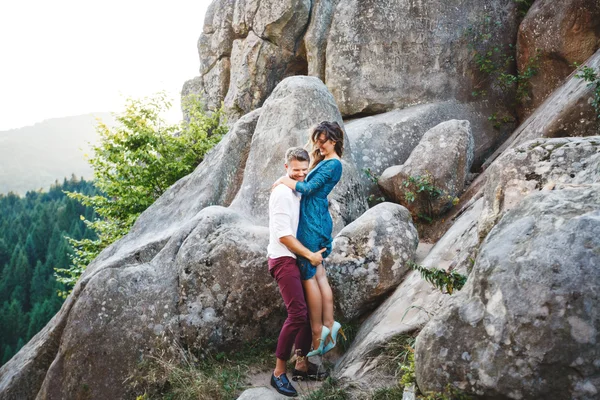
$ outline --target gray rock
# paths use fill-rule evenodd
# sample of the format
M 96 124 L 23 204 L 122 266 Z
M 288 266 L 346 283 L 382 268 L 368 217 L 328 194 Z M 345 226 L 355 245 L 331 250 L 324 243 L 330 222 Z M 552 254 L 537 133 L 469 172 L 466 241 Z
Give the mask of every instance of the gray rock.
M 206 11 L 203 31 L 199 38 L 197 46 L 200 59 L 200 75 L 206 74 L 216 63 L 222 57 L 231 55 L 232 43 L 235 36 L 231 26 L 232 22 L 235 0 L 214 0 Z
M 576 185 L 600 183 L 600 136 L 595 136 L 583 138 L 569 138 L 539 139 L 527 142 L 515 148 L 506 151 L 486 172 L 487 180 L 483 190 L 484 196 L 484 208 L 478 225 L 479 235 L 483 239 L 505 212 L 517 206 L 524 197 L 533 191 L 542 190 L 546 185 L 559 184 L 572 184 Z
M 308 65 L 308 75 L 317 77 L 325 82 L 326 49 L 328 36 L 334 12 L 337 5 L 340 0 L 313 0 L 309 25 L 303 39 L 306 50 L 306 58 Z
M 386 168 L 404 163 L 427 131 L 440 123 L 453 119 L 468 120 L 471 124 L 472 132 L 475 142 L 473 167 L 478 168 L 493 147 L 494 149 L 510 132 L 503 128 L 499 130 L 494 128 L 488 119 L 489 115 L 493 112 L 483 103 L 461 104 L 455 101 L 414 106 L 377 115 L 353 120 L 346 123 L 346 127 L 363 184 L 368 190 L 368 194 L 379 196 L 379 190 L 376 183 L 372 182 L 364 173 L 365 169 L 369 168 L 376 177 L 380 176 Z
M 279 394 L 273 389 L 265 387 L 257 387 L 255 388 L 247 389 L 236 399 L 241 400 L 285 400 L 289 398 Z
M 335 237 L 332 252 L 327 260 L 326 268 L 339 309 L 346 319 L 356 319 L 375 308 L 402 280 L 409 270 L 408 262 L 413 260 L 419 240 L 417 231 L 413 224 L 411 215 L 404 207 L 391 203 L 382 203 L 365 212 L 362 216 L 346 227 Z
M 539 57 L 535 63 L 538 72 L 528 80 L 528 97 L 520 109 L 521 116 L 529 116 L 564 80 L 574 70 L 573 63 L 581 64 L 594 54 L 600 45 L 600 0 L 569 0 L 557 2 L 550 0 L 540 0 L 533 4 L 519 27 L 517 43 L 517 62 L 520 73 L 523 74 L 532 65 L 531 58 Z
M 589 187 L 568 190 L 545 191 L 531 194 L 505 216 L 486 239 L 465 287 L 419 334 L 416 344 L 416 379 L 421 391 L 439 391 L 449 383 L 478 398 L 546 399 L 596 399 L 600 381 L 598 366 L 600 351 L 597 343 L 600 326 L 600 314 L 595 306 L 600 300 L 600 275 L 597 270 L 600 262 L 600 190 Z
M 311 0 L 261 0 L 254 16 L 252 28 L 257 35 L 266 40 L 273 43 L 279 47 L 293 53 L 305 30 L 308 24 L 311 8 Z
M 118 267 L 97 269 L 95 274 L 78 285 L 77 301 L 70 310 L 58 352 L 47 373 L 38 396 L 42 398 L 61 398 L 87 395 L 93 398 L 123 398 L 128 389 L 123 377 L 129 376 L 146 356 L 162 349 L 168 350 L 167 343 L 178 340 L 199 351 L 229 347 L 277 331 L 284 318 L 283 304 L 280 300 L 276 283 L 267 273 L 266 247 L 268 240 L 268 228 L 255 226 L 232 210 L 217 206 L 205 208 L 176 232 L 154 258 L 148 262 L 123 264 Z
M 600 132 L 600 118 L 596 118 L 596 113 L 591 103 L 593 96 L 593 90 L 585 80 L 576 77 L 572 74 L 563 85 L 556 89 L 516 131 L 512 134 L 510 138 L 495 151 L 483 165 L 486 169 L 495 159 L 507 149 L 516 147 L 530 140 L 543 137 L 548 138 L 574 136 L 595 136 Z M 585 64 L 596 70 L 600 69 L 600 49 L 594 55 L 587 60 Z
M 381 368 L 382 358 L 377 356 L 378 350 L 397 335 L 410 333 L 422 328 L 453 297 L 442 293 L 420 277 L 419 272 L 411 271 L 388 299 L 363 322 L 351 347 L 338 362 L 335 369 L 335 376 L 370 387 L 373 380 L 382 374 Z M 477 233 L 477 220 L 481 211 L 482 200 L 478 200 L 466 210 L 419 264 L 429 268 L 453 269 L 466 275 L 479 245 Z
M 262 39 L 251 31 L 245 39 L 238 39 L 233 42 L 233 48 L 231 58 L 231 72 L 228 91 L 224 101 L 228 117 L 234 120 L 262 105 L 265 100 L 276 86 L 286 75 L 288 69 L 293 62 L 295 54 L 281 48 L 268 41 Z
M 260 106 L 279 82 L 287 76 L 306 74 L 306 63 L 305 56 L 298 52 L 300 42 L 308 24 L 311 7 L 311 0 L 287 0 L 283 1 L 263 0 L 217 0 L 211 4 L 206 16 L 204 30 L 198 41 L 198 50 L 200 58 L 200 75 L 202 79 L 202 89 L 199 93 L 203 95 L 209 109 L 217 108 L 224 101 L 229 119 L 233 121 Z
M 464 189 L 465 180 L 473 162 L 473 151 L 474 143 L 469 121 L 451 120 L 440 124 L 429 130 L 424 136 L 403 165 L 391 167 L 384 171 L 378 181 L 379 186 L 388 198 L 405 206 L 415 215 L 423 214 L 431 216 L 440 215 L 451 207 L 454 199 L 461 195 Z M 435 198 L 428 192 L 418 192 L 418 184 L 409 183 L 411 178 L 424 177 L 436 188 L 442 192 Z M 413 192 L 414 198 L 412 202 L 405 198 L 407 191 Z
M 342 0 L 338 5 L 333 19 L 326 50 L 326 83 L 337 102 L 343 115 L 347 116 L 363 113 L 376 113 L 418 104 L 456 99 L 462 102 L 472 100 L 472 91 L 486 89 L 496 100 L 505 97 L 500 93 L 494 93 L 489 80 L 483 86 L 478 85 L 486 78 L 480 75 L 472 62 L 472 54 L 465 43 L 463 35 L 467 28 L 481 24 L 485 14 L 498 23 L 490 26 L 490 32 L 499 45 L 507 46 L 512 43 L 517 31 L 517 19 L 514 2 L 509 0 L 473 0 L 427 1 L 397 0 L 392 2 L 384 0 Z
M 272 183 L 282 175 L 285 150 L 293 146 L 302 146 L 307 143 L 310 129 L 323 120 L 336 121 L 343 127 L 342 119 L 333 98 L 325 86 L 317 77 L 290 77 L 280 83 L 262 107 L 262 114 L 257 125 L 247 163 L 241 188 L 231 206 L 243 213 L 254 217 L 256 223 L 266 226 L 268 219 L 268 201 Z M 346 139 L 345 151 L 342 159 L 343 167 L 343 177 L 330 196 L 330 210 L 334 223 L 334 235 L 364 212 L 367 208 L 366 201 L 354 162 L 350 145 Z

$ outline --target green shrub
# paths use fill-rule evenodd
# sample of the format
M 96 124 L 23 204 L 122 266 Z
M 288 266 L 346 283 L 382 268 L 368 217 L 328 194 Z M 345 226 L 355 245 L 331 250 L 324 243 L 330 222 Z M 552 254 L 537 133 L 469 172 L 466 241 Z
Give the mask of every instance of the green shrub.
M 189 119 L 178 125 L 167 125 L 160 115 L 172 105 L 163 93 L 155 96 L 138 100 L 128 99 L 123 113 L 117 116 L 118 126 L 112 129 L 100 122 L 97 128 L 100 138 L 99 144 L 93 146 L 94 155 L 88 160 L 94 171 L 94 184 L 102 193 L 93 196 L 74 192 L 67 192 L 68 196 L 79 201 L 84 205 L 92 207 L 100 218 L 92 221 L 82 218 L 87 226 L 97 233 L 98 240 L 68 238 L 75 252 L 70 268 L 56 268 L 56 280 L 71 288 L 92 260 L 105 248 L 128 233 L 138 216 L 145 210 L 175 182 L 193 171 L 212 147 L 218 143 L 227 131 L 222 109 L 209 114 L 204 112 L 200 99 L 196 96 L 191 96 L 183 100 L 183 107 Z M 69 292 L 62 292 L 63 297 Z

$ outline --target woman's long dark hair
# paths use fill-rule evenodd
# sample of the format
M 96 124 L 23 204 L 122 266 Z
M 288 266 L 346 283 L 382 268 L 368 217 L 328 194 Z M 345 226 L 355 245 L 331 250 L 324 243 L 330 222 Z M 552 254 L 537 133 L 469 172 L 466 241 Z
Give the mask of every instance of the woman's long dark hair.
M 335 142 L 334 150 L 339 157 L 341 158 L 344 150 L 344 133 L 340 125 L 336 122 L 323 121 L 316 126 L 312 131 L 307 146 L 310 153 L 311 161 L 310 170 L 314 169 L 318 163 L 322 161 L 324 158 L 320 153 L 318 145 L 317 146 L 318 139 L 321 134 L 325 134 L 326 139 Z

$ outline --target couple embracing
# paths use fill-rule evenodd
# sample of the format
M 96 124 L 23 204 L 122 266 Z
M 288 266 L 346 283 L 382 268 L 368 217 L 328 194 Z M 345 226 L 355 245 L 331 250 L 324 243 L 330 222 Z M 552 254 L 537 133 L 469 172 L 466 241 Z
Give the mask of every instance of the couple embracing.
M 326 353 L 336 345 L 338 333 L 343 334 L 341 326 L 333 317 L 333 296 L 322 262 L 331 250 L 333 222 L 329 213 L 327 196 L 339 181 L 342 174 L 342 164 L 340 158 L 343 152 L 344 142 L 343 132 L 338 122 L 321 122 L 311 131 L 309 142 L 311 154 L 302 148 L 289 148 L 285 156 L 286 175 L 274 183 L 269 203 L 269 223 L 270 237 L 268 249 L 269 271 L 277 282 L 287 310 L 288 315 L 279 335 L 276 352 L 277 362 L 271 378 L 271 385 L 280 393 L 287 396 L 296 396 L 297 392 L 286 376 L 286 364 L 294 345 L 297 357 L 293 375 L 293 380 L 324 379 L 329 374 L 314 364 L 309 363 L 307 357 Z

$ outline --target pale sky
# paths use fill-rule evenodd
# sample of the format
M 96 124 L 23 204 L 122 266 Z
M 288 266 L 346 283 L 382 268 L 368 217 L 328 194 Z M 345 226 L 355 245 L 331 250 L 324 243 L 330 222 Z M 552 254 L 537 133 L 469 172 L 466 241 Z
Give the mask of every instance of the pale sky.
M 179 94 L 184 81 L 198 75 L 199 64 L 196 43 L 202 29 L 205 11 L 212 0 L 110 0 L 98 1 L 74 0 L 0 0 L 0 131 L 34 124 L 46 119 L 103 111 L 117 112 L 122 110 L 125 96 L 142 97 L 164 89 L 174 100 L 173 112 L 167 117 L 173 121 L 180 118 L 179 105 Z

